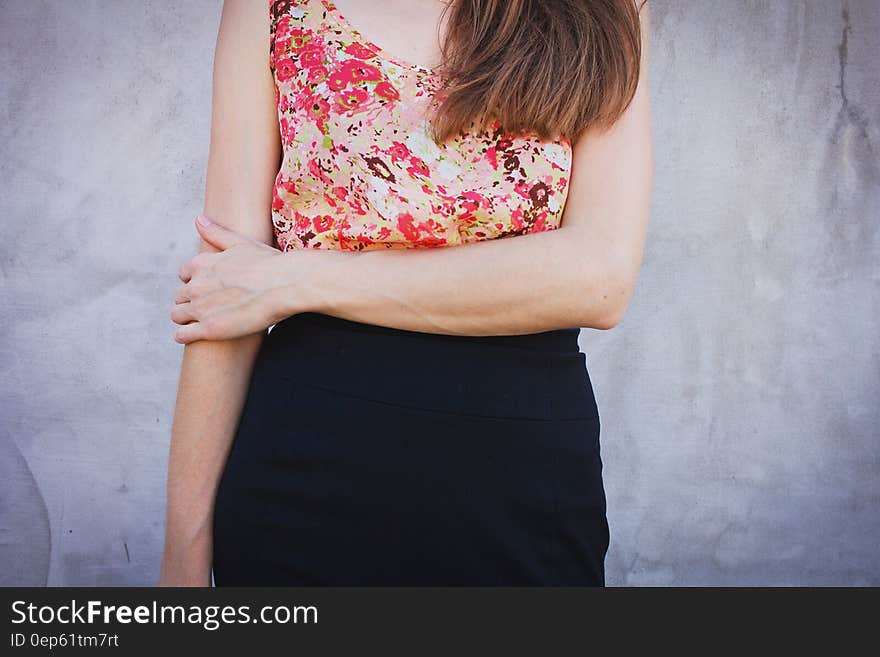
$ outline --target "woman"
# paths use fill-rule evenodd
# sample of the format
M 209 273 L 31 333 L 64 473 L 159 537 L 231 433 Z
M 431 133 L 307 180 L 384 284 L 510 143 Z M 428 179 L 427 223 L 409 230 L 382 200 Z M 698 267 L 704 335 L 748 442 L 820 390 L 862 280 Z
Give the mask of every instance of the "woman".
M 621 321 L 639 270 L 648 221 L 653 166 L 647 81 L 648 7 L 633 0 L 468 0 L 367 3 L 350 0 L 225 0 L 215 55 L 211 142 L 199 254 L 183 264 L 171 316 L 184 353 L 169 459 L 166 540 L 160 585 L 210 585 L 232 585 L 605 585 L 604 561 L 609 539 L 599 446 L 599 415 L 578 339 L 579 327 L 609 329 Z

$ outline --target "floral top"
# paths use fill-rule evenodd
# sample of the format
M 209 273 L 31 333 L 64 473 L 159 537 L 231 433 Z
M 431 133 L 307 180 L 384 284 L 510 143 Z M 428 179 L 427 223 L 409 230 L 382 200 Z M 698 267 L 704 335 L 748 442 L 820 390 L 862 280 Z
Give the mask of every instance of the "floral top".
M 329 0 L 269 0 L 270 66 L 274 79 L 283 154 L 273 191 L 272 218 L 275 237 L 279 249 L 326 248 L 359 250 L 448 246 L 559 228 L 571 173 L 571 143 L 564 138 L 542 142 L 535 134 L 505 134 L 497 121 L 480 132 L 473 130 L 437 146 L 430 137 L 427 111 L 443 98 L 443 77 L 436 71 L 392 57 L 379 46 L 365 39 Z

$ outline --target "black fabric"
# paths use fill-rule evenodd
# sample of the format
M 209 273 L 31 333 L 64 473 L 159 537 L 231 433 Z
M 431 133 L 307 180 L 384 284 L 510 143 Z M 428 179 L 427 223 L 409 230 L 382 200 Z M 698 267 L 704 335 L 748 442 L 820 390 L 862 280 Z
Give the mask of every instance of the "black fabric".
M 413 332 L 350 321 L 316 313 L 302 313 L 279 322 L 271 330 L 259 352 L 236 436 L 219 486 L 214 513 L 214 577 L 216 586 L 309 586 L 604 585 L 604 561 L 609 539 L 599 440 L 599 417 L 584 355 L 577 347 L 578 328 L 516 336 L 465 337 Z

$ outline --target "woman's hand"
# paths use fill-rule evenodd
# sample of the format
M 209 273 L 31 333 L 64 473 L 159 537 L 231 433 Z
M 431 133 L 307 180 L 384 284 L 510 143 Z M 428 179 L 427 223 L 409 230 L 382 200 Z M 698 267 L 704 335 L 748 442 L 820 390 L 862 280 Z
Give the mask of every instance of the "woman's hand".
M 283 252 L 271 246 L 236 232 L 200 215 L 195 224 L 202 238 L 216 248 L 217 252 L 201 252 L 180 266 L 179 277 L 184 284 L 176 290 L 171 315 L 172 321 L 181 325 L 175 332 L 175 341 L 184 344 L 198 340 L 226 340 L 260 332 L 285 317 L 280 301 L 286 284 L 283 274 L 286 262 Z M 201 223 L 203 217 L 208 223 Z

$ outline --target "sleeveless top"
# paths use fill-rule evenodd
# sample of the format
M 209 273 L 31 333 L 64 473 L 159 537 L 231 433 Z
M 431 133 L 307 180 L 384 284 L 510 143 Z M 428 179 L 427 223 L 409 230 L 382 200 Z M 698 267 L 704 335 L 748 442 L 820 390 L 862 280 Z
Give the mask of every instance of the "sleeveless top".
M 329 248 L 361 251 L 385 248 L 439 247 L 556 229 L 560 226 L 570 179 L 572 148 L 568 139 L 541 140 L 534 134 L 508 134 L 497 123 L 462 133 L 438 146 L 429 135 L 428 111 L 443 99 L 443 76 L 437 71 L 398 59 L 363 37 L 330 0 L 269 0 L 270 41 L 269 62 L 274 81 L 283 155 L 273 188 L 272 219 L 276 243 L 282 251 L 307 248 Z

